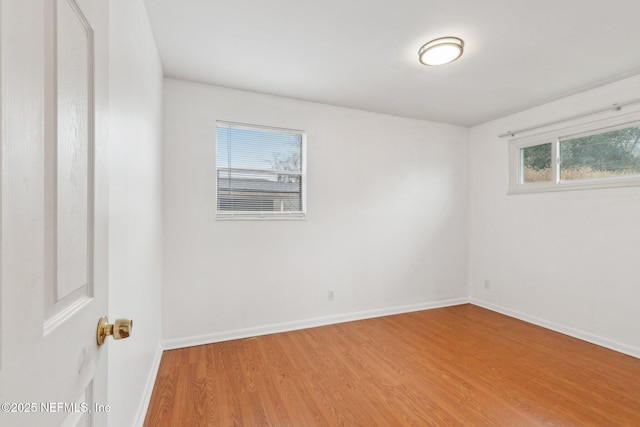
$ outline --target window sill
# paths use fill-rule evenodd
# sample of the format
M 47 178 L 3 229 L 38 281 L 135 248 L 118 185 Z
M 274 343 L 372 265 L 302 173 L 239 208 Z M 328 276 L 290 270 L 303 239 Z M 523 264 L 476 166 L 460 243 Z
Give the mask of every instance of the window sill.
M 511 195 L 563 191 L 598 189 L 628 187 L 640 186 L 640 176 L 634 175 L 627 177 L 619 177 L 605 178 L 587 179 L 567 181 L 560 181 L 557 183 L 550 183 L 520 184 L 509 189 L 508 194 Z
M 215 219 L 217 222 L 218 220 L 225 221 L 241 221 L 248 220 L 255 221 L 253 220 L 261 221 L 265 220 L 270 221 L 286 221 L 290 220 L 295 221 L 306 220 L 306 214 L 301 212 L 297 212 L 295 213 L 286 214 L 278 213 L 217 213 Z

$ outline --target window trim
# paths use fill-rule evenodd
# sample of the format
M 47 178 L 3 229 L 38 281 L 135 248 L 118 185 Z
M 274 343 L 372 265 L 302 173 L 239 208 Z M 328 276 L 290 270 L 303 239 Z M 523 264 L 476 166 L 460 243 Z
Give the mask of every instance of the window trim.
M 305 220 L 307 209 L 307 134 L 304 130 L 277 127 L 222 120 L 215 120 L 215 145 L 214 149 L 215 183 L 215 220 Z M 228 126 L 251 130 L 263 130 L 273 132 L 300 135 L 301 139 L 301 211 L 279 212 L 252 212 L 230 211 L 220 211 L 218 208 L 219 204 L 218 173 L 219 169 L 229 169 L 227 168 L 218 168 L 217 161 L 218 133 L 217 130 L 219 125 Z
M 640 122 L 640 111 L 634 111 L 629 113 L 606 118 L 578 123 L 569 126 L 565 123 L 563 127 L 534 135 L 510 139 L 508 143 L 509 149 L 509 195 L 588 189 L 597 189 L 623 187 L 640 186 L 640 174 L 615 176 L 611 177 L 589 178 L 577 180 L 560 180 L 560 167 L 559 150 L 561 141 L 569 138 L 587 134 L 605 133 L 612 128 L 623 128 L 627 125 L 631 126 Z M 551 143 L 552 147 L 552 180 L 547 182 L 524 183 L 522 178 L 524 171 L 522 161 L 521 150 L 528 147 L 541 145 Z

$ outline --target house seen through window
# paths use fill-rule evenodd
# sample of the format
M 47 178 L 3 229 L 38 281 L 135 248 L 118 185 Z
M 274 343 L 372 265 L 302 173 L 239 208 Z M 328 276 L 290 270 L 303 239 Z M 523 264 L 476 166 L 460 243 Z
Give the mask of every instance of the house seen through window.
M 304 172 L 304 150 L 305 136 L 302 131 L 273 128 L 225 122 L 216 122 L 217 213 L 217 218 L 234 217 L 257 218 L 299 218 L 304 216 L 305 177 Z

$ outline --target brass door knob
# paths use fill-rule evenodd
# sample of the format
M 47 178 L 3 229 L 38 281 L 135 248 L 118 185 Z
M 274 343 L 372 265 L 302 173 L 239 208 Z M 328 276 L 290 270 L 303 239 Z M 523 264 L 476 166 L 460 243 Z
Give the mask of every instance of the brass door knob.
M 98 345 L 104 344 L 107 336 L 111 335 L 117 340 L 127 338 L 129 337 L 133 326 L 133 321 L 129 319 L 116 319 L 113 324 L 109 324 L 106 316 L 99 319 L 96 336 L 96 338 Z

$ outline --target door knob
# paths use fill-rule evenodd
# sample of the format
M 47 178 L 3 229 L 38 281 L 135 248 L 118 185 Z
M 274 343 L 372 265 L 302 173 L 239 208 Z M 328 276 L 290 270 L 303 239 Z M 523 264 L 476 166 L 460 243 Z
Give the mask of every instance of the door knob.
M 129 319 L 116 319 L 113 324 L 109 324 L 107 317 L 101 317 L 98 323 L 96 337 L 98 345 L 104 344 L 107 336 L 111 335 L 117 340 L 127 338 L 129 337 L 133 326 L 133 321 Z

